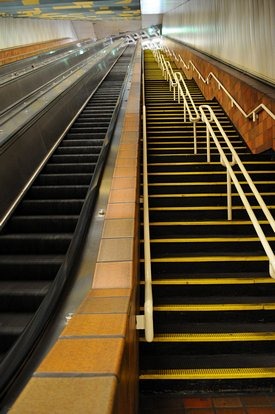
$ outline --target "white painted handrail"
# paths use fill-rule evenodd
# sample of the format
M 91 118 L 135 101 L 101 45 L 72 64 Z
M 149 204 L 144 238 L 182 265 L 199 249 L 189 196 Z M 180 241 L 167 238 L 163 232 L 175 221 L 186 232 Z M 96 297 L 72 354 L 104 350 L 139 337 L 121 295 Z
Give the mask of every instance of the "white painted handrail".
M 187 64 L 178 53 L 178 59 L 175 58 L 175 53 L 171 51 L 166 47 L 162 49 L 166 52 L 165 53 L 172 57 L 173 56 L 176 61 L 180 61 L 183 65 L 186 70 L 191 70 L 196 73 L 199 79 L 205 84 L 209 85 L 212 78 L 215 80 L 217 84 L 219 89 L 223 90 L 223 92 L 227 95 L 231 102 L 232 107 L 235 106 L 242 114 L 246 119 L 252 119 L 254 123 L 257 119 L 257 114 L 263 110 L 273 119 L 275 120 L 275 115 L 265 104 L 260 104 L 251 111 L 248 114 L 233 97 L 223 84 L 220 81 L 213 72 L 210 72 L 205 79 L 193 62 L 190 59 Z
M 149 215 L 148 188 L 147 158 L 147 140 L 146 117 L 145 94 L 144 69 L 144 64 L 143 62 L 142 79 L 143 103 L 143 210 L 144 232 L 144 262 L 145 282 L 144 315 L 137 315 L 137 329 L 145 329 L 145 338 L 147 342 L 152 342 L 154 337 L 153 314 L 153 301 L 152 286 L 151 263 L 150 238 Z
M 155 59 L 158 63 L 164 77 L 169 82 L 169 86 L 170 92 L 173 87 L 173 96 L 176 101 L 176 88 L 177 90 L 177 95 L 178 103 L 180 103 L 182 98 L 183 102 L 184 118 L 184 122 L 186 122 L 186 111 L 189 116 L 189 121 L 193 123 L 194 150 L 194 154 L 197 154 L 197 137 L 196 124 L 200 119 L 200 115 L 195 104 L 183 77 L 181 73 L 173 70 L 170 62 L 166 60 L 163 54 L 159 53 L 154 54 Z
M 206 123 L 207 137 L 207 161 L 211 162 L 210 145 L 210 134 L 219 152 L 222 165 L 226 166 L 227 174 L 227 187 L 228 209 L 228 219 L 232 220 L 231 183 L 231 179 L 234 184 L 238 193 L 249 216 L 257 234 L 269 259 L 269 270 L 271 278 L 275 278 L 275 255 L 259 223 L 236 175 L 232 168 L 233 164 L 237 164 L 242 173 L 254 196 L 258 202 L 270 225 L 275 233 L 275 221 L 262 198 L 235 150 L 224 131 L 212 109 L 209 105 L 202 105 L 199 107 L 202 117 L 202 121 Z M 212 121 L 217 126 L 226 144 L 232 155 L 232 163 L 227 158 L 211 125 Z

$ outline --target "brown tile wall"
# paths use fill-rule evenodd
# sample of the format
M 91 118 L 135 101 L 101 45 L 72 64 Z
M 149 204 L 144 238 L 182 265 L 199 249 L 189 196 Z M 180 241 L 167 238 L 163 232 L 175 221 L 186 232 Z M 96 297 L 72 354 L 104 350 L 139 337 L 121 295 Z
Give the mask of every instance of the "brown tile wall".
M 51 50 L 52 48 L 60 46 L 72 42 L 72 38 L 65 38 L 43 42 L 26 45 L 10 48 L 0 50 L 0 66 L 19 60 L 35 55 L 38 53 L 46 52 L 47 50 Z
M 46 414 L 50 413 L 61 414 L 89 413 L 98 414 L 137 414 L 138 370 L 138 354 L 135 324 L 136 306 L 136 294 L 138 259 L 138 166 L 140 115 L 140 47 L 136 54 L 132 79 L 121 138 L 110 192 L 109 199 L 92 287 L 76 313 L 65 328 L 56 343 L 42 362 L 9 412 L 13 414 Z
M 263 102 L 275 115 L 275 95 L 274 91 L 270 93 L 271 87 L 263 85 L 259 89 L 259 82 L 250 78 L 246 81 L 248 78 L 233 70 L 225 71 L 223 65 L 219 64 L 214 64 L 212 59 L 205 58 L 185 46 L 167 39 L 164 42 L 169 49 L 174 51 L 177 56 L 179 53 L 186 64 L 191 60 L 205 79 L 206 79 L 209 73 L 213 72 L 218 79 L 229 92 L 247 114 Z M 214 97 L 219 101 L 234 124 L 247 143 L 253 153 L 259 153 L 271 148 L 275 149 L 275 120 L 270 117 L 264 110 L 259 113 L 255 122 L 251 119 L 247 119 L 236 107 L 232 107 L 231 101 L 223 91 L 218 89 L 218 85 L 213 78 L 208 86 L 200 80 L 196 73 L 191 70 L 186 70 L 181 63 L 180 66 L 189 79 L 193 77 L 207 99 L 213 99 Z

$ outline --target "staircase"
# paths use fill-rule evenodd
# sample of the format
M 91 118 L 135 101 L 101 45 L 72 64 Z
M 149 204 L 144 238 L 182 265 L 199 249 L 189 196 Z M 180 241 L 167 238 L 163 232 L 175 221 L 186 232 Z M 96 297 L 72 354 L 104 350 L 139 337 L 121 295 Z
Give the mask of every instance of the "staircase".
M 225 390 L 234 391 L 273 389 L 275 382 L 275 282 L 269 275 L 269 262 L 239 196 L 233 186 L 233 221 L 227 221 L 226 171 L 219 161 L 219 156 L 213 145 L 211 163 L 206 163 L 206 129 L 202 122 L 197 123 L 198 153 L 194 156 L 193 143 L 193 123 L 183 121 L 183 105 L 173 101 L 173 95 L 150 51 L 145 51 L 145 86 L 147 118 L 149 203 L 154 310 L 154 323 L 155 335 L 153 343 L 146 343 L 141 333 L 140 342 L 140 392 L 181 391 L 191 393 Z M 275 155 L 271 151 L 257 156 L 252 154 L 216 100 L 207 102 L 193 80 L 186 80 L 196 105 L 207 104 L 211 106 L 258 189 L 273 215 L 275 211 Z M 255 207 L 254 211 L 268 237 L 269 243 L 275 249 L 275 237 L 261 211 Z M 141 307 L 144 302 L 144 280 L 141 275 Z M 254 199 L 248 187 L 244 186 L 249 201 L 254 205 Z M 242 173 L 238 173 L 239 181 L 243 182 Z

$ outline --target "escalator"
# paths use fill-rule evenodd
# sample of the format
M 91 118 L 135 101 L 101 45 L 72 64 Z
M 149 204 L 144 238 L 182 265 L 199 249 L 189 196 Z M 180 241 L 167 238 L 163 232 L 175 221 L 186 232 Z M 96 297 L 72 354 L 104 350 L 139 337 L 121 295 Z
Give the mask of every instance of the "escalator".
M 132 57 L 134 48 L 128 47 L 119 58 L 89 100 L 41 171 L 8 221 L 0 235 L 0 356 L 0 401 L 6 398 L 11 386 L 36 345 L 55 311 L 63 291 L 73 278 L 93 210 L 98 188 L 110 145 L 112 135 L 125 87 L 125 80 Z
M 202 122 L 197 122 L 198 150 L 194 156 L 193 125 L 190 121 L 183 123 L 183 105 L 173 101 L 173 94 L 163 77 L 151 51 L 145 51 L 145 96 L 147 127 L 148 180 L 151 250 L 155 337 L 152 343 L 147 343 L 141 334 L 140 341 L 140 395 L 160 392 L 202 393 L 224 391 L 230 392 L 272 390 L 275 383 L 275 284 L 269 273 L 269 262 L 237 191 L 233 187 L 233 221 L 227 221 L 226 169 L 220 164 L 220 157 L 213 143 L 211 163 L 206 162 L 206 129 Z M 207 104 L 211 106 L 273 216 L 275 212 L 275 153 L 270 151 L 257 155 L 252 154 L 216 100 L 206 101 L 194 81 L 185 79 L 196 106 Z M 240 171 L 236 171 L 248 198 L 273 250 L 275 246 L 275 237 L 263 214 L 255 205 L 255 200 Z M 141 308 L 144 302 L 143 258 L 141 255 Z

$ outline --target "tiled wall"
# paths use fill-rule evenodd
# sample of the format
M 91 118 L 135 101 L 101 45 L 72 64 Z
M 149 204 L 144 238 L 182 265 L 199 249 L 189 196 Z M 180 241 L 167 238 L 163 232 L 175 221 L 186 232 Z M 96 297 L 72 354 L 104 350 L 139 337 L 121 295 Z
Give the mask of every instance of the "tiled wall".
M 139 169 L 138 165 L 140 117 L 140 47 L 136 53 L 131 85 L 115 168 L 112 181 L 110 194 L 92 287 L 76 313 L 61 334 L 56 343 L 42 362 L 11 409 L 9 413 L 28 414 L 65 414 L 85 413 L 102 414 L 137 414 L 138 371 L 137 342 L 135 324 L 138 257 L 138 185 Z
M 54 40 L 37 43 L 32 44 L 28 45 L 9 48 L 4 49 L 0 50 L 0 66 L 6 64 L 19 60 L 35 55 L 39 53 L 45 52 L 54 48 L 68 43 L 73 40 L 70 38 L 64 38 L 62 39 Z
M 275 94 L 274 89 L 248 77 L 232 69 L 225 70 L 224 64 L 214 63 L 212 59 L 205 57 L 178 43 L 166 38 L 165 43 L 168 48 L 174 51 L 176 55 L 180 54 L 183 60 L 187 63 L 191 60 L 205 79 L 211 71 L 214 74 L 247 114 L 249 113 L 260 104 L 263 103 L 275 114 Z M 247 118 L 234 106 L 232 107 L 231 101 L 228 97 L 218 86 L 213 78 L 208 86 L 200 80 L 196 73 L 191 70 L 186 70 L 182 63 L 181 66 L 188 78 L 193 77 L 201 89 L 207 99 L 211 99 L 215 97 L 221 104 L 238 130 L 245 140 L 253 153 L 259 153 L 271 148 L 275 149 L 275 120 L 270 117 L 264 110 L 259 113 L 255 122 L 251 118 Z

